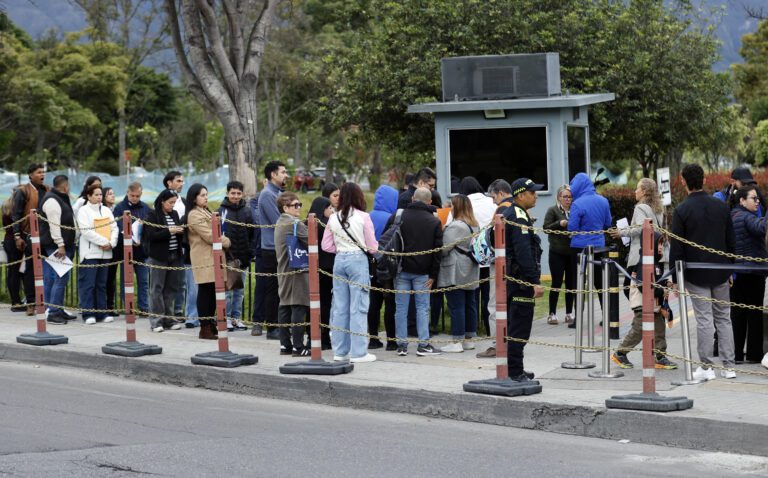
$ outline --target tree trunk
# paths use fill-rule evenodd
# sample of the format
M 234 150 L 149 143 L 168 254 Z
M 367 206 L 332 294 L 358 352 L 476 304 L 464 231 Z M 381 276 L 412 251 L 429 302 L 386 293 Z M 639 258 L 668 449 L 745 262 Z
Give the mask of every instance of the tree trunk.
M 248 157 L 247 150 L 246 139 L 242 138 L 231 141 L 228 136 L 226 146 L 227 150 L 229 167 L 229 175 L 231 180 L 237 180 L 243 183 L 245 189 L 243 192 L 246 197 L 253 197 L 256 193 L 256 175 L 255 171 L 251 166 L 251 162 Z
M 126 158 L 126 118 L 125 107 L 121 106 L 118 110 L 118 154 L 119 176 L 125 176 L 128 172 Z

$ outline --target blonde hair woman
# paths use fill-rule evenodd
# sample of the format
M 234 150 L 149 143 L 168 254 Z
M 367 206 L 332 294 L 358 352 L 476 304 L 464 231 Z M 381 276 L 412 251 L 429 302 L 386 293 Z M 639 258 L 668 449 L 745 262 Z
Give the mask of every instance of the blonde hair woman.
M 618 239 L 621 237 L 627 237 L 631 239 L 627 263 L 628 269 L 634 269 L 640 259 L 639 253 L 641 242 L 642 228 L 633 226 L 641 226 L 646 219 L 651 219 L 655 226 L 665 227 L 665 221 L 661 199 L 657 185 L 654 180 L 647 178 L 642 178 L 638 182 L 635 192 L 635 196 L 637 203 L 635 206 L 629 228 L 619 229 L 611 234 L 614 239 Z M 662 261 L 666 261 L 666 254 Z
M 570 236 L 549 233 L 549 248 L 548 261 L 552 278 L 552 288 L 561 288 L 564 277 L 566 289 L 576 289 L 576 257 L 570 246 Z M 567 231 L 573 197 L 569 185 L 563 185 L 558 188 L 556 196 L 556 203 L 547 210 L 544 220 L 544 226 L 545 230 Z M 556 314 L 559 292 L 549 291 L 549 314 L 546 322 L 551 325 L 557 325 L 559 322 Z M 575 298 L 573 293 L 566 293 L 565 299 L 566 307 L 565 324 L 573 323 L 573 317 L 572 313 Z
M 465 238 L 462 242 L 442 251 L 442 255 L 437 283 L 438 288 L 454 286 L 465 284 L 473 284 L 459 289 L 451 290 L 445 293 L 451 317 L 451 332 L 454 342 L 442 348 L 443 353 L 458 353 L 474 348 L 472 344 L 466 340 L 477 336 L 477 298 L 475 291 L 479 285 L 471 283 L 478 281 L 480 273 L 479 265 L 471 256 L 471 241 L 470 236 L 478 231 L 478 222 L 475 217 L 470 199 L 462 194 L 452 196 L 451 202 L 453 219 L 446 227 L 443 232 L 443 244 L 451 244 Z

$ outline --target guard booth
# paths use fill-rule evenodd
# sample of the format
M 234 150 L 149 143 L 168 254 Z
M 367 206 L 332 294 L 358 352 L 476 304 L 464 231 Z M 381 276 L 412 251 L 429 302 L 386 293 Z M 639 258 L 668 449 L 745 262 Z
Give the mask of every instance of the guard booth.
M 474 176 L 485 189 L 497 177 L 511 182 L 518 177 L 527 177 L 545 186 L 531 214 L 536 220 L 536 226 L 541 227 L 546 210 L 555 203 L 555 195 L 559 186 L 567 184 L 577 172 L 590 172 L 588 109 L 590 105 L 611 101 L 616 97 L 611 93 L 573 95 L 561 92 L 558 53 L 445 58 L 441 61 L 443 102 L 409 105 L 408 113 L 434 114 L 437 188 L 443 198 L 451 197 L 451 178 Z M 548 245 L 546 235 L 542 235 L 542 273 L 548 274 Z

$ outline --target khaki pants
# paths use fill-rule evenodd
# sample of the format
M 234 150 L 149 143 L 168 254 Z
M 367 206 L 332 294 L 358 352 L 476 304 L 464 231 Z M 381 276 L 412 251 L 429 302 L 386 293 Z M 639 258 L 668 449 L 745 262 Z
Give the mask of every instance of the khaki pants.
M 627 334 L 622 342 L 619 346 L 618 351 L 625 354 L 642 341 L 642 308 L 634 309 L 634 315 L 630 330 Z M 665 352 L 667 348 L 665 333 L 666 324 L 663 316 L 658 312 L 654 314 L 654 344 L 653 348 Z

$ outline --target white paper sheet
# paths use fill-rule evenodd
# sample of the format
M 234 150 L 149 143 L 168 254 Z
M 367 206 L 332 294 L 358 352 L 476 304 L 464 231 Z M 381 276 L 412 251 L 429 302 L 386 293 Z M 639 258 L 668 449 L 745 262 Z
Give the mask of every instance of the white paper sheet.
M 132 240 L 133 244 L 138 245 L 142 244 L 141 243 L 141 237 L 142 223 L 138 220 L 134 222 L 133 221 L 131 235 L 132 233 Z
M 66 256 L 60 259 L 55 256 L 55 250 L 48 258 L 48 263 L 53 269 L 59 277 L 63 277 L 63 275 L 73 268 L 73 264 L 70 258 Z
M 626 217 L 619 219 L 618 219 L 616 223 L 616 226 L 619 230 L 624 229 L 629 227 L 628 219 Z M 630 239 L 631 238 L 622 236 L 621 238 L 624 246 L 625 246 L 629 245 L 630 241 Z

